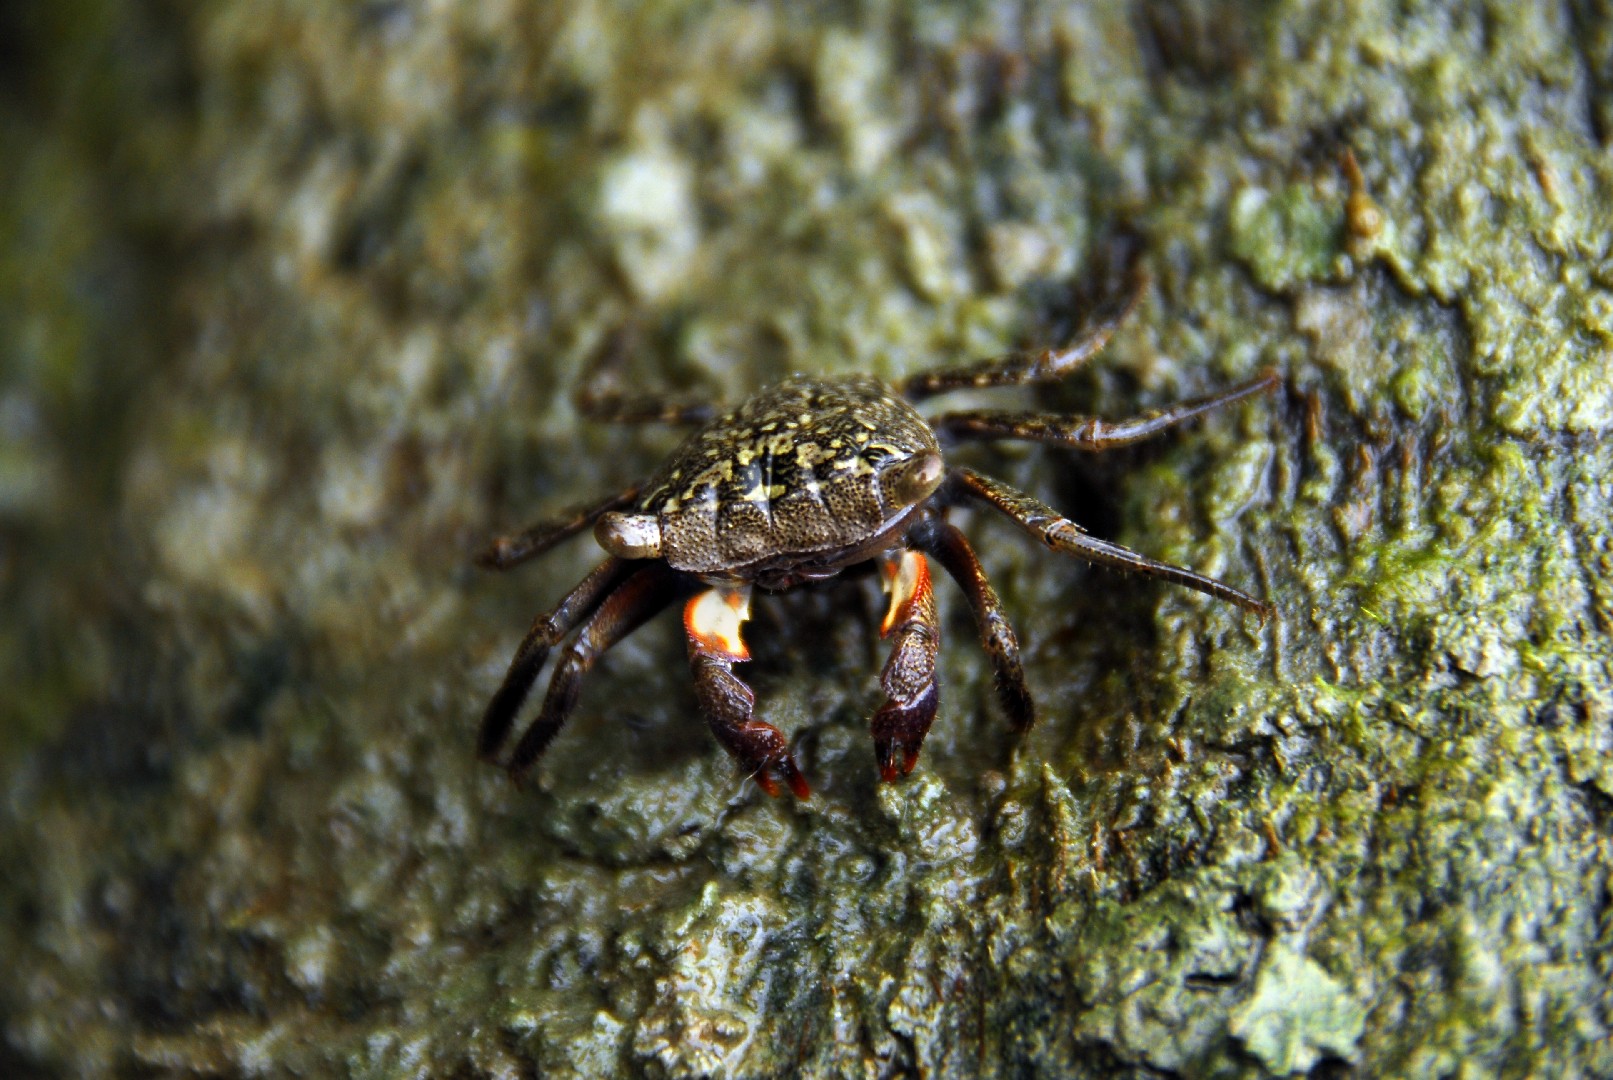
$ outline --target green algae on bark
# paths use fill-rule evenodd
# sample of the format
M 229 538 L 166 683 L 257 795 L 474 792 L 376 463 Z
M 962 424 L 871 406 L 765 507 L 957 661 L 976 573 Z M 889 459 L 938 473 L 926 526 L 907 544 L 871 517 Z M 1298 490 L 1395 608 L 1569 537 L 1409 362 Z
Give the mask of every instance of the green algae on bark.
M 1 73 L 0 291 L 0 665 L 10 691 L 0 709 L 0 945 L 16 976 L 0 988 L 0 1072 L 702 1075 L 1591 1075 L 1613 1073 L 1613 863 L 1612 458 L 1613 172 L 1606 150 L 1607 5 L 1188 0 L 1131 4 L 841 6 L 831 13 L 680 5 L 172 5 L 139 13 L 82 0 L 54 14 L 8 15 L 29 59 Z M 633 381 L 733 398 L 793 371 L 895 375 L 1051 333 L 1094 243 L 1120 227 L 1142 236 L 1155 285 L 1106 354 L 1045 401 L 1118 416 L 1279 365 L 1290 390 L 1149 446 L 1089 460 L 1035 448 L 977 451 L 991 469 L 1127 545 L 1269 595 L 1280 614 L 1265 626 L 1194 596 L 1057 561 L 994 521 L 967 522 L 1019 632 L 1042 722 L 1017 744 L 1003 729 L 966 607 L 942 588 L 944 706 L 916 773 L 880 787 L 868 747 L 878 599 L 859 583 L 759 600 L 750 636 L 760 715 L 794 733 L 817 795 L 799 806 L 757 799 L 695 718 L 675 626 L 655 624 L 611 654 L 525 794 L 471 759 L 474 722 L 520 630 L 598 557 L 584 540 L 507 579 L 473 575 L 465 558 L 492 530 L 628 482 L 652 468 L 671 436 L 580 426 L 568 395 L 602 336 L 629 320 L 644 330 Z

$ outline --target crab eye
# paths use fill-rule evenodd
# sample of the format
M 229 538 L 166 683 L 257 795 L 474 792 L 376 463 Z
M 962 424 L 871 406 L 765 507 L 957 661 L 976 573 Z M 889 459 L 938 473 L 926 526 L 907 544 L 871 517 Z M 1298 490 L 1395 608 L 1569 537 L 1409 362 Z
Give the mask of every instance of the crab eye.
M 612 511 L 601 516 L 595 526 L 595 540 L 610 554 L 627 559 L 642 559 L 659 557 L 661 548 L 661 531 L 659 521 L 655 515 L 639 513 L 629 514 Z
M 941 455 L 931 450 L 910 457 L 888 467 L 881 478 L 881 483 L 888 499 L 900 505 L 912 505 L 929 496 L 940 484 L 944 471 Z

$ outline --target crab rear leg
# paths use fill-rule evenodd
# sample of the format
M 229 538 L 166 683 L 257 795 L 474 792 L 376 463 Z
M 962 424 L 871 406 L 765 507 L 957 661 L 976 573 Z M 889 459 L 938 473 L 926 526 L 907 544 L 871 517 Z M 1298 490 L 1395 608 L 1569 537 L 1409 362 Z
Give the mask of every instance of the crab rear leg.
M 623 383 L 628 381 L 626 367 L 629 356 L 640 349 L 640 328 L 626 323 L 608 334 L 589 362 L 585 379 L 575 394 L 574 403 L 581 415 L 595 422 L 627 424 L 659 423 L 677 425 L 703 424 L 714 418 L 720 410 L 714 402 L 706 398 L 676 397 L 666 394 L 622 389 Z
M 600 602 L 556 664 L 540 713 L 522 735 L 505 768 L 518 785 L 556 735 L 575 706 L 584 676 L 604 653 L 672 602 L 678 590 L 678 577 L 662 562 L 628 563 L 631 573 Z M 512 677 L 523 656 L 519 652 L 512 666 Z M 504 693 L 502 687 L 495 704 Z
M 1136 250 L 1118 242 L 1109 246 L 1108 265 L 1100 270 L 1099 293 L 1083 324 L 1063 346 L 1017 351 L 958 367 L 918 373 L 899 385 L 903 395 L 915 401 L 953 390 L 1048 382 L 1065 378 L 1102 349 L 1139 301 L 1147 281 Z
M 934 428 L 960 438 L 1025 440 L 1090 451 L 1101 451 L 1141 441 L 1212 410 L 1281 386 L 1281 377 L 1274 369 L 1267 369 L 1254 378 L 1220 393 L 1179 403 L 1114 423 L 1090 416 L 999 410 L 974 410 L 941 414 L 933 422 Z
M 484 761 L 492 761 L 507 739 L 514 722 L 551 650 L 597 608 L 606 596 L 619 586 L 637 567 L 627 560 L 612 557 L 596 567 L 551 611 L 538 616 L 515 652 L 503 681 L 486 708 L 478 735 L 478 754 Z
M 882 779 L 889 782 L 912 771 L 938 707 L 936 660 L 939 648 L 939 625 L 927 561 L 921 551 L 905 550 L 887 560 L 884 569 L 892 600 L 881 628 L 881 636 L 894 638 L 891 653 L 880 678 L 887 699 L 869 723 Z
M 750 659 L 741 635 L 741 625 L 749 617 L 750 587 L 737 589 L 711 588 L 692 597 L 685 606 L 684 620 L 688 641 L 690 664 L 700 705 L 717 740 L 769 796 L 778 796 L 781 779 L 798 799 L 810 797 L 810 789 L 791 754 L 787 737 L 776 726 L 753 719 L 754 695 L 750 688 L 732 672 L 732 664 Z
M 494 538 L 485 549 L 476 555 L 474 561 L 484 569 L 507 570 L 546 552 L 570 537 L 592 526 L 604 513 L 629 507 L 641 492 L 636 485 L 598 502 L 569 507 L 552 518 L 539 521 L 517 534 Z
M 589 419 L 597 422 L 623 424 L 664 424 L 678 426 L 705 424 L 714 418 L 720 409 L 712 401 L 699 399 L 682 399 L 653 394 L 631 395 L 623 393 L 591 393 L 577 395 L 576 403 L 580 412 Z

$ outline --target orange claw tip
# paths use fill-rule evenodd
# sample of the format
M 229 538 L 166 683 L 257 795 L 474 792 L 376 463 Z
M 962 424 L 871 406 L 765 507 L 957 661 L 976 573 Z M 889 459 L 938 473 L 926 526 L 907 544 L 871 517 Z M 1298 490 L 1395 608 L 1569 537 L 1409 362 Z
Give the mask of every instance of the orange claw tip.
M 800 772 L 792 770 L 788 775 L 787 780 L 793 794 L 798 799 L 803 800 L 811 798 L 811 791 L 807 782 Z
M 756 773 L 752 778 L 761 789 L 770 797 L 777 798 L 780 792 L 777 782 L 769 773 L 764 770 Z
M 881 750 L 878 756 L 880 774 L 883 782 L 892 783 L 910 774 L 916 766 L 919 756 L 918 749 L 910 749 L 891 747 L 888 753 Z

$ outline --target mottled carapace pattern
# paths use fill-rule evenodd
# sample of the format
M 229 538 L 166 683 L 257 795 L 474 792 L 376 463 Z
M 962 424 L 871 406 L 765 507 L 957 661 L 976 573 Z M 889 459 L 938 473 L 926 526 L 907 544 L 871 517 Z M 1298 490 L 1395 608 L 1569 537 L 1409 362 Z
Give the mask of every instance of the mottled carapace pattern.
M 690 437 L 649 484 L 637 508 L 660 519 L 663 557 L 673 568 L 717 580 L 754 580 L 765 567 L 790 568 L 821 554 L 840 551 L 881 533 L 912 509 L 888 491 L 889 482 L 913 456 L 940 448 L 924 417 L 877 379 L 858 376 L 834 382 L 794 378 L 762 393 L 721 416 Z

